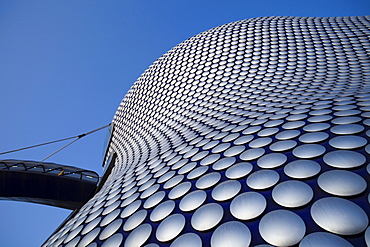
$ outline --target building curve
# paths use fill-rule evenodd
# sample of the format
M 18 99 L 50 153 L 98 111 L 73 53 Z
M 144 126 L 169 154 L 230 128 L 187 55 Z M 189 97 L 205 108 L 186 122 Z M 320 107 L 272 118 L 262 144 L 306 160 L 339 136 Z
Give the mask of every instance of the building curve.
M 370 243 L 369 214 L 370 110 L 370 16 L 354 17 L 268 17 L 248 19 L 227 24 L 208 30 L 181 43 L 159 58 L 138 78 L 121 103 L 113 120 L 114 127 L 106 157 L 110 174 L 98 193 L 83 206 L 45 242 L 43 246 L 213 246 L 314 246 L 319 243 L 325 246 L 364 246 Z

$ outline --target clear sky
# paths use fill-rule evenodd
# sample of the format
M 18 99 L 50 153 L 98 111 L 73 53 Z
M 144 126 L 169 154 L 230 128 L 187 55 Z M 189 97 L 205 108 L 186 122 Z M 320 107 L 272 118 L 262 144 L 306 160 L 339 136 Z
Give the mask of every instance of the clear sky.
M 119 104 L 128 89 L 146 68 L 161 55 L 180 42 L 198 33 L 219 25 L 234 21 L 253 17 L 286 15 L 297 16 L 345 16 L 370 14 L 370 0 L 218 0 L 134 0 L 130 1 L 72 0 L 34 1 L 1 0 L 0 5 L 0 90 L 1 94 L 0 117 L 0 152 L 80 134 L 110 123 Z M 46 206 L 14 202 L 0 201 L 0 246 L 40 246 L 46 239 L 68 215 L 71 211 Z M 102 174 L 101 167 L 104 141 L 106 132 L 103 130 L 80 140 L 47 161 L 90 169 Z M 41 160 L 64 144 L 60 144 L 1 156 L 0 159 L 12 159 Z

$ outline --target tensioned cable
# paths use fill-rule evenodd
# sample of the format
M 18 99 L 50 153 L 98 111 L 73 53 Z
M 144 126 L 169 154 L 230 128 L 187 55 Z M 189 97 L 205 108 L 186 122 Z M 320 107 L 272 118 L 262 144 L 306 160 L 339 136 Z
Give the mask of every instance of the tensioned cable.
M 46 145 L 55 143 L 71 139 L 75 139 L 74 140 L 64 146 L 51 154 L 45 158 L 41 160 L 41 162 L 52 156 L 73 143 L 78 140 L 85 136 L 93 133 L 102 129 L 109 127 L 112 124 L 109 124 L 104 126 L 93 130 L 86 133 L 81 134 L 76 136 L 65 138 L 57 140 L 39 144 L 21 148 L 4 152 L 0 153 L 0 155 L 11 153 L 24 150 L 33 148 Z
M 52 156 L 62 150 L 76 141 L 80 139 L 78 136 L 77 138 L 67 144 L 54 152 L 43 159 L 39 161 L 42 162 L 48 158 Z

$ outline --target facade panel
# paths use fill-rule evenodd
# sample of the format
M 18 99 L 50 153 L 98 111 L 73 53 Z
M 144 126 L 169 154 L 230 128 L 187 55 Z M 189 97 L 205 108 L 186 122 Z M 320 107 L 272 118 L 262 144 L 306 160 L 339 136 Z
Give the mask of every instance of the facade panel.
M 364 246 L 370 242 L 369 219 L 369 181 L 370 71 L 370 17 L 335 17 L 331 18 L 297 17 L 265 17 L 234 22 L 206 31 L 187 40 L 170 50 L 150 66 L 134 84 L 120 105 L 113 120 L 114 128 L 106 159 L 111 155 L 117 155 L 115 165 L 101 190 L 55 233 L 46 241 L 45 246 L 249 246 Z

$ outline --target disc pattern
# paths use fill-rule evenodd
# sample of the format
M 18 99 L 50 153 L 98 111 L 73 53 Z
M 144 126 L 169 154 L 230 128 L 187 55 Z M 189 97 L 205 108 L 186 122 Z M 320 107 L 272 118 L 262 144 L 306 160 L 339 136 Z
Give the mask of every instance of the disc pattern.
M 176 46 L 157 60 L 138 78 L 121 103 L 113 119 L 114 129 L 106 159 L 113 154 L 117 154 L 114 168 L 100 191 L 71 217 L 45 242 L 44 246 L 221 246 L 253 246 L 270 244 L 276 246 L 306 246 L 324 241 L 335 246 L 364 246 L 369 243 L 369 195 L 370 129 L 370 16 L 317 18 L 311 17 L 268 17 L 243 20 L 216 27 L 193 37 Z

